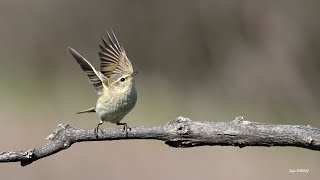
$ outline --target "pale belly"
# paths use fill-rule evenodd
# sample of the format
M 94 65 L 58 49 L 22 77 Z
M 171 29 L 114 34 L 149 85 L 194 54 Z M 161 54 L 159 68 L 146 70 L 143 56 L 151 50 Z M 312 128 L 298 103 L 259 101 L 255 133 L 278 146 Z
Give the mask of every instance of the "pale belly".
M 121 121 L 124 117 L 126 115 L 132 110 L 136 103 L 137 98 L 137 94 L 134 88 L 133 91 L 125 95 L 118 96 L 114 97 L 115 96 L 108 98 L 99 98 L 96 105 L 96 112 L 102 121 L 110 122 L 113 123 L 117 123 Z

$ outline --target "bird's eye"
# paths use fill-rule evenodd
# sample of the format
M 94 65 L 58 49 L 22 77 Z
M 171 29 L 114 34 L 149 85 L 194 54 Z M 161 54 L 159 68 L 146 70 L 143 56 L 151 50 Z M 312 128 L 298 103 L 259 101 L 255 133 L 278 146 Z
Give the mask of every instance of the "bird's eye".
M 121 78 L 120 81 L 123 82 L 125 81 L 125 78 Z

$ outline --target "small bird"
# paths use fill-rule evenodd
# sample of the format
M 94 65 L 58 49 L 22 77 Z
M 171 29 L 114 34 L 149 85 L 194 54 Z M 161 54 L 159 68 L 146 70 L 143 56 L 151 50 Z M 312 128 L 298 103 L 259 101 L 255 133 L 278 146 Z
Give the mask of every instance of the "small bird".
M 112 34 L 112 38 L 107 31 L 108 38 L 107 42 L 102 36 L 103 45 L 99 43 L 100 50 L 99 54 L 101 62 L 101 68 L 99 72 L 83 57 L 76 51 L 68 46 L 68 50 L 75 59 L 82 69 L 89 77 L 89 81 L 94 87 L 99 97 L 95 106 L 86 110 L 78 112 L 77 114 L 85 113 L 96 112 L 100 118 L 100 121 L 97 125 L 94 132 L 98 135 L 99 127 L 104 122 L 116 123 L 118 125 L 123 125 L 123 128 L 126 133 L 128 128 L 127 123 L 119 123 L 135 106 L 137 99 L 137 93 L 134 80 L 135 76 L 138 72 L 133 70 L 133 67 L 129 59 L 127 58 L 126 53 L 122 45 L 120 45 L 113 31 Z

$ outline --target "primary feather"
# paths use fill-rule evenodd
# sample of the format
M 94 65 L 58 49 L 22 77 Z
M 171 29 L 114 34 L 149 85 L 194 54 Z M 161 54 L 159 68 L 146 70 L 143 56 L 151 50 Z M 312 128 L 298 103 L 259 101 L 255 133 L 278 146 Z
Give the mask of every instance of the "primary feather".
M 99 53 L 100 58 L 101 62 L 101 73 L 108 78 L 112 79 L 112 77 L 116 76 L 123 73 L 132 74 L 133 73 L 133 69 L 132 65 L 130 61 L 127 57 L 124 49 L 119 43 L 114 33 L 112 31 L 112 38 L 108 32 L 107 33 L 108 37 L 108 41 L 106 41 L 102 36 L 103 45 L 100 44 L 99 46 L 101 50 Z
M 95 68 L 83 57 L 76 51 L 73 49 L 69 47 L 68 46 L 68 50 L 72 56 L 76 59 L 77 62 L 85 73 L 87 74 L 89 78 L 89 82 L 93 85 L 97 93 L 97 94 L 101 94 L 102 92 L 103 87 L 102 82 L 102 77 L 100 72 L 95 70 Z

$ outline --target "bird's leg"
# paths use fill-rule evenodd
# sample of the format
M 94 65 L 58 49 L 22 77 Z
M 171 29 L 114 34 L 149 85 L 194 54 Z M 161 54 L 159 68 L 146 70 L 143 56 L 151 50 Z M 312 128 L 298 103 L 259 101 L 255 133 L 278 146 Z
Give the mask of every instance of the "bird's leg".
M 128 123 L 121 123 L 119 122 L 115 124 L 119 125 L 123 125 L 123 129 L 125 132 L 127 136 L 128 134 L 128 129 L 131 130 L 130 126 L 129 128 L 127 124 Z
M 102 134 L 104 132 L 98 127 L 103 124 L 103 122 L 101 119 L 100 122 L 99 122 L 94 130 L 94 132 L 97 136 L 98 134 L 99 129 Z

